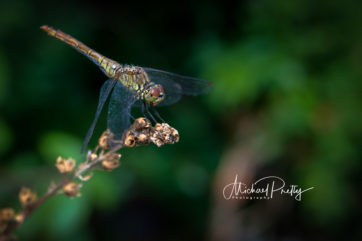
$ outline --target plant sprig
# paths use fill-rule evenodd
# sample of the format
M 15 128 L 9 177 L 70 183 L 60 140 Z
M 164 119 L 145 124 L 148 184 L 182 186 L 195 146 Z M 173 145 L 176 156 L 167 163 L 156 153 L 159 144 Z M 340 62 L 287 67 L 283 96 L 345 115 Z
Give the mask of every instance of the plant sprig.
M 159 147 L 165 144 L 173 144 L 179 141 L 179 136 L 178 131 L 170 126 L 166 123 L 157 123 L 153 127 L 148 119 L 141 117 L 134 122 L 125 133 L 124 137 L 120 140 L 114 139 L 114 134 L 109 130 L 104 131 L 98 141 L 98 145 L 93 150 L 89 150 L 86 157 L 86 160 L 77 166 L 75 160 L 71 158 L 65 159 L 61 157 L 57 158 L 55 166 L 62 175 L 62 179 L 57 183 L 51 182 L 47 191 L 42 197 L 38 198 L 37 194 L 27 187 L 22 187 L 19 193 L 19 200 L 23 209 L 16 213 L 13 208 L 6 208 L 0 209 L 0 241 L 17 240 L 13 234 L 32 213 L 48 199 L 58 194 L 64 194 L 70 197 L 76 197 L 80 196 L 80 191 L 83 184 L 91 178 L 95 169 L 111 171 L 119 166 L 121 155 L 117 152 L 124 147 L 133 147 L 139 145 L 147 145 L 152 142 Z

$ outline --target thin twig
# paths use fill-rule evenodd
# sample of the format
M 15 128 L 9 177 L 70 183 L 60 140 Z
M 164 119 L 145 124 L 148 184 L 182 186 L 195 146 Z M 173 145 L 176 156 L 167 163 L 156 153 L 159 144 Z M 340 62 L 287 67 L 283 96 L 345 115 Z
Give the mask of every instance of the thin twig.
M 106 170 L 110 171 L 119 166 L 119 160 L 121 155 L 116 152 L 125 147 L 133 147 L 137 145 L 146 145 L 152 142 L 158 146 L 166 144 L 172 144 L 179 141 L 178 131 L 166 124 L 167 123 L 157 124 L 153 128 L 150 122 L 145 118 L 138 118 L 130 127 L 122 141 L 113 139 L 114 135 L 109 130 L 105 131 L 99 139 L 98 144 L 93 151 L 89 151 L 85 160 L 75 170 L 75 160 L 70 158 L 66 160 L 60 157 L 57 160 L 57 167 L 60 172 L 64 174 L 62 179 L 57 185 L 51 185 L 47 192 L 37 200 L 36 194 L 31 192 L 31 190 L 26 188 L 25 193 L 31 196 L 23 197 L 21 191 L 19 197 L 24 208 L 14 217 L 2 220 L 3 217 L 0 217 L 0 223 L 6 220 L 6 228 L 0 234 L 0 241 L 16 240 L 12 235 L 15 230 L 19 228 L 26 219 L 40 206 L 47 200 L 57 194 L 62 190 L 67 196 L 75 196 L 79 195 L 79 188 L 82 186 L 73 181 L 77 179 L 83 182 L 89 180 L 92 174 L 82 177 L 87 172 L 93 170 L 100 165 Z

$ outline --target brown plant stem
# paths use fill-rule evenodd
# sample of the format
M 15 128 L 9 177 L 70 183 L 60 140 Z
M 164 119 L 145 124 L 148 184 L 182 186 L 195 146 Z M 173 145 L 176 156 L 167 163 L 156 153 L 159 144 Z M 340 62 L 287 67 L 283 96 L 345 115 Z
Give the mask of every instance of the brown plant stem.
M 88 156 L 86 161 L 75 170 L 74 174 L 70 177 L 63 176 L 62 180 L 57 184 L 49 189 L 43 196 L 38 199 L 35 203 L 28 207 L 24 207 L 22 211 L 17 215 L 22 215 L 22 222 L 16 222 L 14 221 L 8 224 L 7 228 L 0 234 L 0 241 L 13 240 L 11 236 L 14 231 L 19 228 L 26 219 L 42 204 L 47 200 L 58 193 L 64 186 L 72 181 L 77 178 L 82 179 L 82 174 L 92 169 L 103 160 L 104 160 L 108 153 L 106 153 L 102 150 L 99 155 L 96 159 L 89 162 Z M 109 151 L 112 152 L 119 151 L 120 147 L 115 150 Z M 95 151 L 99 149 L 99 145 L 95 149 Z
M 63 174 L 63 178 L 57 185 L 51 185 L 46 193 L 37 200 L 36 194 L 27 188 L 23 188 L 25 193 L 20 192 L 19 197 L 22 204 L 23 208 L 16 216 L 18 217 L 7 223 L 4 231 L 0 232 L 0 241 L 16 240 L 12 233 L 21 226 L 24 221 L 42 204 L 51 197 L 59 193 L 60 190 L 69 197 L 79 196 L 79 189 L 82 185 L 73 182 L 74 178 L 84 182 L 90 179 L 93 173 L 91 173 L 83 177 L 83 174 L 100 166 L 105 170 L 110 171 L 118 167 L 120 164 L 119 160 L 121 155 L 116 152 L 124 147 L 133 147 L 137 145 L 146 145 L 152 142 L 159 147 L 165 144 L 173 144 L 179 141 L 179 136 L 178 131 L 170 126 L 166 123 L 156 123 L 153 127 L 148 119 L 144 118 L 138 118 L 129 128 L 122 140 L 115 140 L 114 135 L 110 130 L 106 130 L 99 139 L 98 144 L 93 151 L 89 151 L 84 162 L 80 163 L 75 169 L 75 160 L 70 158 L 65 160 L 59 156 L 56 162 L 56 166 L 59 172 Z M 30 198 L 26 194 L 31 194 L 31 200 Z
M 54 195 L 66 184 L 71 180 L 64 178 L 63 179 L 63 180 L 56 185 L 52 190 L 50 190 L 45 194 L 32 206 L 21 211 L 20 214 L 23 215 L 23 221 L 21 222 L 11 222 L 3 233 L 0 234 L 0 241 L 4 241 L 9 240 L 10 236 L 16 229 L 20 227 L 23 222 L 43 203 L 48 199 Z

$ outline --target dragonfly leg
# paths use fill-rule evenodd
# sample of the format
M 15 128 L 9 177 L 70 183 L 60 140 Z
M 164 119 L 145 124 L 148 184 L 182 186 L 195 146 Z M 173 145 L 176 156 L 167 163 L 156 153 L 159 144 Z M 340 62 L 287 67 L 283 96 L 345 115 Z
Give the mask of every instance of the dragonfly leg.
M 162 121 L 162 123 L 165 123 L 164 119 L 162 118 L 156 108 L 152 106 L 153 107 L 151 107 L 155 115 L 158 119 Z
M 154 122 L 155 123 L 157 123 L 157 121 L 150 111 L 149 112 L 148 106 L 146 102 L 144 102 L 144 106 L 147 113 L 151 118 Z
M 145 114 L 145 103 L 146 102 L 142 101 L 141 106 L 141 111 L 143 116 L 147 118 Z
M 147 113 L 152 119 L 155 123 L 157 123 L 155 119 L 149 111 L 147 107 L 147 103 L 144 101 L 142 101 L 141 106 L 142 115 L 148 120 L 149 120 L 146 114 Z
M 128 115 L 134 122 L 136 120 L 129 111 Z

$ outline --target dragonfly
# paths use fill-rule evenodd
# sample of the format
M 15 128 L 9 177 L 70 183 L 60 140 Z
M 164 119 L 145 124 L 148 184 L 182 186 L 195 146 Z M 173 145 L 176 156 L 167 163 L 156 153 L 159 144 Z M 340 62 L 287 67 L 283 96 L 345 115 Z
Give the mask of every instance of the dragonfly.
M 51 36 L 71 46 L 94 62 L 108 78 L 101 87 L 97 109 L 92 123 L 87 133 L 83 143 L 82 152 L 85 150 L 91 138 L 99 117 L 107 100 L 110 96 L 108 107 L 107 126 L 115 136 L 115 139 L 121 139 L 125 131 L 131 124 L 131 108 L 134 106 L 140 106 L 143 114 L 147 113 L 155 123 L 156 119 L 152 114 L 150 110 L 152 110 L 157 118 L 164 122 L 155 107 L 171 105 L 180 100 L 183 95 L 198 95 L 208 93 L 212 87 L 212 83 L 208 81 L 180 75 L 157 69 L 130 65 L 123 65 L 97 52 L 71 36 L 61 31 L 46 25 L 39 27 Z

